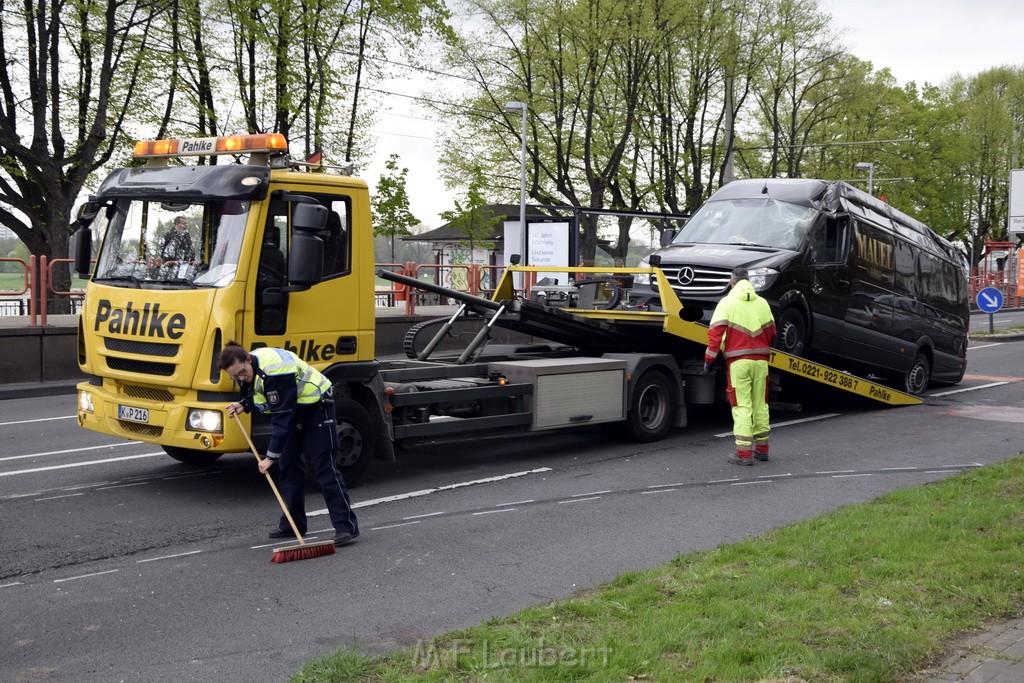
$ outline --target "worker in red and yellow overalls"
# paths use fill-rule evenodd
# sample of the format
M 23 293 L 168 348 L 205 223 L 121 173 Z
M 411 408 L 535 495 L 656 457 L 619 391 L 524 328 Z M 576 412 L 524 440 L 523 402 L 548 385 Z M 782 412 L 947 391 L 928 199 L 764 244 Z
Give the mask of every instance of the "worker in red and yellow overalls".
M 705 357 L 705 371 L 709 371 L 719 352 L 723 352 L 727 369 L 727 393 L 732 409 L 736 453 L 728 461 L 742 465 L 752 465 L 754 457 L 762 461 L 769 460 L 769 412 L 767 404 L 767 377 L 771 346 L 776 334 L 775 322 L 768 303 L 758 295 L 750 282 L 747 268 L 734 268 L 730 282 L 730 291 L 717 305 L 711 320 Z

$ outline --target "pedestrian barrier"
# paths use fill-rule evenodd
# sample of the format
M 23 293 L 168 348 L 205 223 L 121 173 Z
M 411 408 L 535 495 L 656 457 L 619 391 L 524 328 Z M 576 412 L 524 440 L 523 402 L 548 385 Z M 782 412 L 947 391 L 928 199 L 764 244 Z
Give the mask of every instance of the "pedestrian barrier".
M 72 259 L 49 259 L 45 256 L 30 255 L 27 260 L 16 258 L 0 258 L 0 262 L 14 263 L 21 272 L 22 287 L 20 289 L 0 290 L 0 297 L 19 297 L 15 300 L 7 302 L 10 306 L 0 306 L 0 312 L 6 313 L 8 309 L 17 311 L 17 315 L 27 315 L 29 319 L 28 327 L 46 326 L 49 302 L 66 297 L 68 311 L 75 314 L 80 308 L 84 293 L 81 289 L 57 289 L 53 284 L 63 279 L 57 269 L 66 268 L 72 263 Z M 70 284 L 73 278 L 69 275 L 67 280 Z

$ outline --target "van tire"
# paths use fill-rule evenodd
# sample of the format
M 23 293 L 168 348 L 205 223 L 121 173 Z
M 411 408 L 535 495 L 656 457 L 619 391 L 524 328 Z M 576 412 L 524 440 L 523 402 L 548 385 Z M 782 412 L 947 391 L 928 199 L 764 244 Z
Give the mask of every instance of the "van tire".
M 338 450 L 335 455 L 335 464 L 345 480 L 346 485 L 354 485 L 361 477 L 367 468 L 375 453 L 376 434 L 371 416 L 361 404 L 351 398 L 339 397 L 335 403 L 338 439 Z
M 919 395 L 927 389 L 930 381 L 931 369 L 928 359 L 923 353 L 918 352 L 915 357 L 914 362 L 911 368 L 903 377 L 901 389 L 906 393 L 913 395 Z
M 176 460 L 185 464 L 193 466 L 204 466 L 212 464 L 214 461 L 221 457 L 222 453 L 211 452 L 170 446 L 162 446 L 163 450 L 171 457 Z
M 790 355 L 797 356 L 802 356 L 806 350 L 808 337 L 808 325 L 802 312 L 795 308 L 791 307 L 785 309 L 780 315 L 776 324 L 777 332 L 775 343 L 776 348 Z
M 620 424 L 624 429 L 625 436 L 636 442 L 652 442 L 662 440 L 671 429 L 676 402 L 675 389 L 669 377 L 659 371 L 652 370 L 641 376 L 633 390 L 626 421 Z

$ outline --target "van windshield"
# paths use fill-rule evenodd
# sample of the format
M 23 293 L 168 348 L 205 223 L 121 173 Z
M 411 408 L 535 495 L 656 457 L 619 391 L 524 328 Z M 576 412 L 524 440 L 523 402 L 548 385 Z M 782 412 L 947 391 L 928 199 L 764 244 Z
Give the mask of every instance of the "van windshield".
M 793 250 L 798 248 L 817 214 L 817 210 L 811 207 L 801 206 L 764 197 L 732 199 L 707 202 L 698 210 L 674 239 L 672 244 L 723 244 L 752 245 Z

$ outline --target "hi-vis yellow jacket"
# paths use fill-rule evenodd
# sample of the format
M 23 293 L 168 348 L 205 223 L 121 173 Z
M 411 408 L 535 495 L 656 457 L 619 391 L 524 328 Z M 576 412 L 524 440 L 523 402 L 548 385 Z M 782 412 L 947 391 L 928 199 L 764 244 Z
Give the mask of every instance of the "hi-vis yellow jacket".
M 776 334 L 775 322 L 768 303 L 756 293 L 749 280 L 739 280 L 718 304 L 713 314 L 708 334 L 708 345 L 705 355 L 705 362 L 712 363 L 721 350 L 728 363 L 741 358 L 764 360 L 770 359 L 771 346 Z

